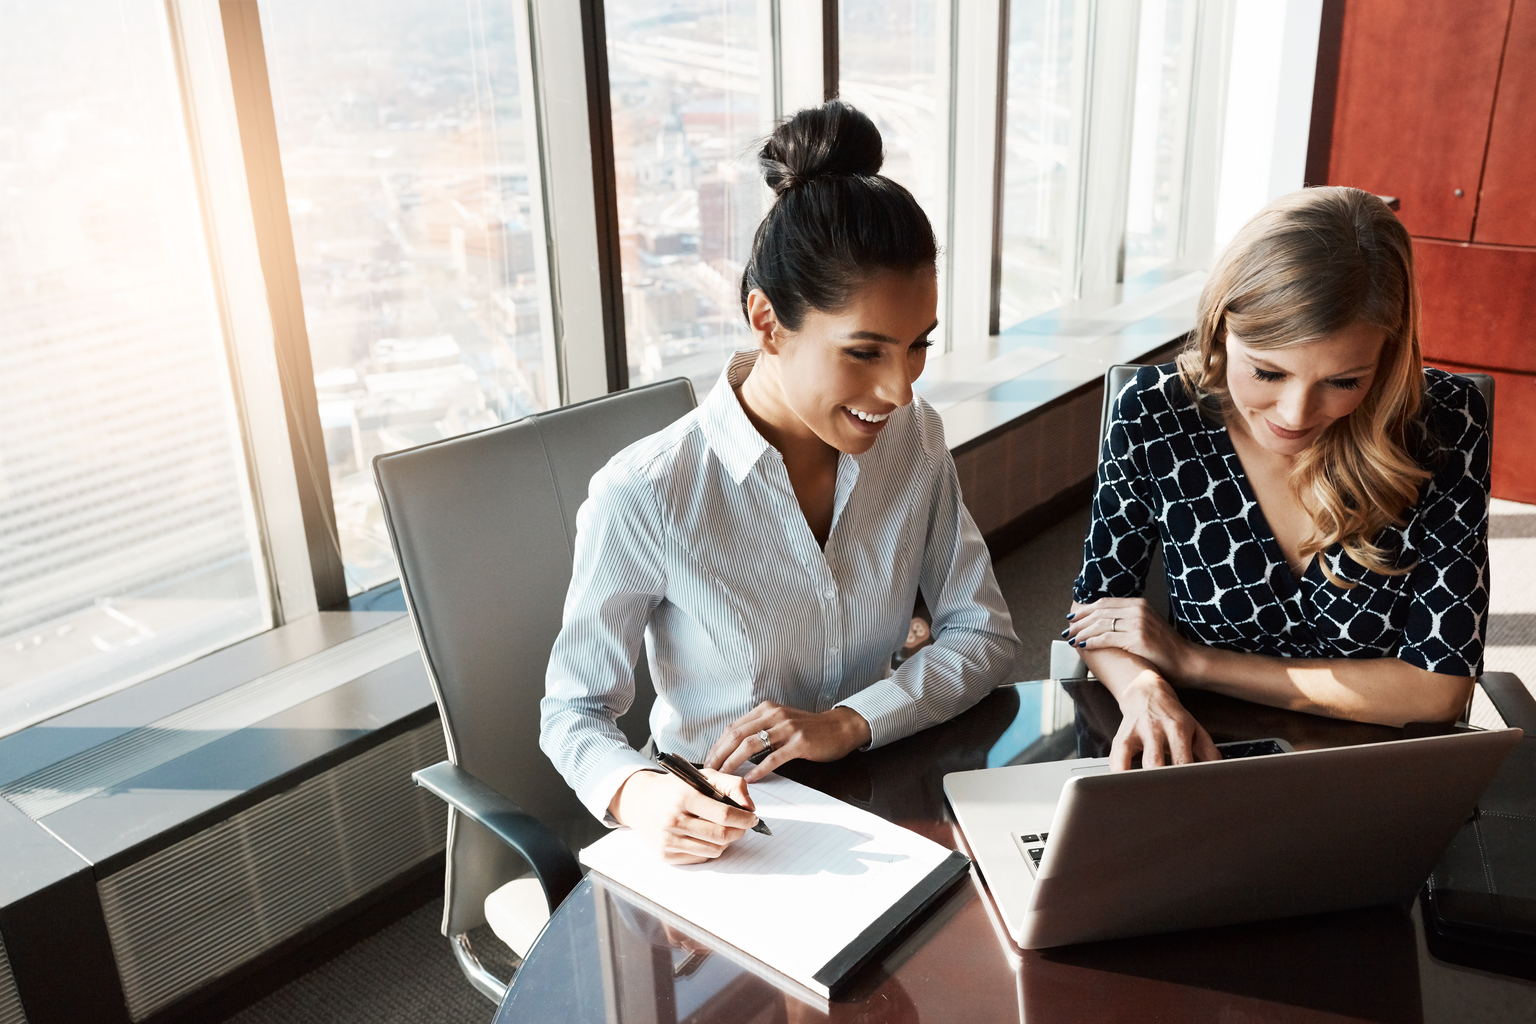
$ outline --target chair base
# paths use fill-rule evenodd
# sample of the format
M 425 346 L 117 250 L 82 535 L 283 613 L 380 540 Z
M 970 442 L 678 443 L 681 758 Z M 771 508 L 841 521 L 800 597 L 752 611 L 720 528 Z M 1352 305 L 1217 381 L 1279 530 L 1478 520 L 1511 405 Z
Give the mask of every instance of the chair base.
M 453 952 L 462 972 L 473 987 L 492 1002 L 499 1006 L 503 1000 L 510 986 L 510 981 L 503 982 L 485 968 L 473 950 L 468 934 L 457 934 L 449 938 Z

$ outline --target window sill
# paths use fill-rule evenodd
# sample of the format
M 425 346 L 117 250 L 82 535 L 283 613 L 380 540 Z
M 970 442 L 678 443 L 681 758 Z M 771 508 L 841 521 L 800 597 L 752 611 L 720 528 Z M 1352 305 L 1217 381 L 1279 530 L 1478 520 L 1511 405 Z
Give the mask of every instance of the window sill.
M 948 443 L 957 456 L 1019 426 L 1021 421 L 1103 378 L 1110 365 L 1137 362 L 1194 330 L 1199 290 L 1206 278 L 1203 271 L 1173 267 L 1149 272 L 1102 295 L 1036 316 L 980 343 L 932 357 L 915 388 L 942 414 Z
M 436 718 L 435 702 L 412 636 L 399 611 L 329 611 L 274 629 L 102 699 L 0 739 L 0 848 L 27 850 L 26 865 L 11 863 L 0 875 L 0 908 L 88 865 L 99 879 L 123 863 L 145 856 L 385 740 Z

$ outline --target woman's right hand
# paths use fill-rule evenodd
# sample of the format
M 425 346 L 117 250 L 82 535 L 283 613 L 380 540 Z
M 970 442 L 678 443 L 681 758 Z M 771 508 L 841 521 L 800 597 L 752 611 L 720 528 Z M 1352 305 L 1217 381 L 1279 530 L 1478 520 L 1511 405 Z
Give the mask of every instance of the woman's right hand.
M 1150 672 L 1145 672 L 1121 691 L 1118 700 L 1122 713 L 1121 724 L 1113 740 L 1110 753 L 1110 770 L 1119 771 L 1130 769 L 1137 754 L 1141 755 L 1143 767 L 1219 760 L 1221 755 L 1208 734 L 1181 704 L 1172 687 L 1164 680 Z
M 679 864 L 699 863 L 719 857 L 729 844 L 739 839 L 759 820 L 752 810 L 742 810 L 704 796 L 670 773 L 641 770 L 631 775 L 610 802 L 609 811 L 617 821 L 641 834 L 647 844 L 661 853 L 667 862 Z M 716 789 L 749 809 L 753 807 L 745 782 L 740 778 L 704 768 L 703 773 Z

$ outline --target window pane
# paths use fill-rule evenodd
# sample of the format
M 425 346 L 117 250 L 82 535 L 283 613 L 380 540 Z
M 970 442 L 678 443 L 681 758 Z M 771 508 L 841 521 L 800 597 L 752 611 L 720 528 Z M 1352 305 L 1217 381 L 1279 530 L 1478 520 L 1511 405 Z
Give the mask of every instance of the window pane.
M 1176 259 L 1184 176 L 1195 7 L 1195 0 L 1142 0 L 1127 215 L 1125 275 L 1126 280 Z
M 949 23 L 951 12 L 949 0 L 839 0 L 839 96 L 869 115 L 881 132 L 885 154 L 882 173 L 905 186 L 927 213 L 941 247 L 946 239 L 948 144 Z
M 1002 271 L 1000 326 L 1005 330 L 1023 320 L 1063 303 L 1069 285 L 1064 278 L 1069 255 L 1071 178 L 1079 164 L 1072 148 L 1074 62 L 1077 0 L 1012 0 L 1010 8 L 1006 112 Z
M 349 594 L 397 576 L 370 472 L 373 456 L 510 420 L 557 404 L 556 379 L 545 361 L 537 274 L 528 163 L 537 156 L 525 142 L 512 5 L 446 5 L 428 0 L 261 0 L 260 10 L 319 403 Z
M 760 7 L 770 0 L 610 0 L 605 4 L 629 373 L 632 386 L 681 375 L 692 379 L 701 399 L 713 384 L 732 351 L 753 346 L 740 307 L 740 286 L 753 235 L 767 208 L 768 193 L 756 165 L 756 143 L 769 130 L 772 112 L 768 41 L 760 31 Z
M 43 4 L 0 0 L 0 494 L 0 733 L 9 732 L 269 626 L 242 452 L 166 27 L 164 5 L 153 0 Z

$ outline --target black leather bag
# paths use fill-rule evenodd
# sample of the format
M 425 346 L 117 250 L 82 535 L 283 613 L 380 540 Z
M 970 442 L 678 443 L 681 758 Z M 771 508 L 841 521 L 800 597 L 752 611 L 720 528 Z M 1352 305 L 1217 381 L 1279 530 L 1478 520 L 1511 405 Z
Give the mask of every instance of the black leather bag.
M 1432 955 L 1443 961 L 1536 980 L 1536 700 L 1514 674 L 1486 673 L 1480 683 L 1507 724 L 1525 730 L 1526 738 L 1508 759 L 1433 872 L 1422 899 L 1427 947 Z

